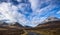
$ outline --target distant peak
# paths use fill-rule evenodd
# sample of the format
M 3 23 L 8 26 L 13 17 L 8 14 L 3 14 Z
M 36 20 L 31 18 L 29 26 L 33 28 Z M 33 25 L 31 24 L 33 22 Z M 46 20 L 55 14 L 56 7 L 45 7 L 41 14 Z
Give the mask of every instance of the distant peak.
M 55 21 L 60 19 L 54 16 L 51 16 L 47 18 L 44 22 Z
M 59 19 L 59 18 L 52 16 L 51 16 L 47 18 L 49 19 L 47 20 L 52 20 Z

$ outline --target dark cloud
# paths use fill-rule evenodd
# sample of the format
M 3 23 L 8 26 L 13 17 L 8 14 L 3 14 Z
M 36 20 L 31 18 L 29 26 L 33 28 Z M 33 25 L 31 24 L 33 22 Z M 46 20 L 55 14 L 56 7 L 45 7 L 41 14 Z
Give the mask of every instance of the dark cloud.
M 20 3 L 16 0 L 10 0 L 10 4 L 11 3 L 14 5 L 18 5 Z
M 8 2 L 10 0 L 0 0 L 0 3 L 4 2 Z

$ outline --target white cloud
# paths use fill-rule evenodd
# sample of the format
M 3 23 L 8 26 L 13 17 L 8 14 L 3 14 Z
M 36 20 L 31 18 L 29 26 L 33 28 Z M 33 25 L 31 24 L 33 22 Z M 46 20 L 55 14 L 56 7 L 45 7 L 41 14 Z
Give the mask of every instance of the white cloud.
M 31 3 L 31 7 L 33 11 L 28 17 L 29 18 L 28 20 L 24 14 L 24 13 L 28 13 L 23 10 L 24 8 L 22 7 L 26 5 L 24 4 L 20 4 L 16 6 L 15 6 L 10 3 L 5 3 L 5 2 L 0 4 L 0 14 L 1 12 L 3 15 L 1 15 L 2 18 L 3 16 L 4 15 L 4 18 L 5 17 L 12 22 L 18 22 L 23 25 L 26 25 L 34 27 L 41 23 L 43 21 L 47 18 L 47 16 L 51 15 L 46 13 L 50 12 L 54 7 L 55 9 L 56 5 L 53 5 L 51 4 L 41 9 L 37 7 L 41 5 L 40 4 L 44 3 L 41 1 L 43 0 L 39 1 L 40 0 L 36 1 L 38 0 L 29 0 Z M 18 13 L 18 9 L 21 10 L 22 8 L 23 13 L 22 15 L 19 11 Z M 49 1 L 44 1 L 44 2 L 48 2 Z M 20 0 L 16 0 L 19 1 L 20 3 Z M 43 15 L 45 16 L 40 16 Z M 0 20 L 2 19 L 1 17 Z M 39 4 L 39 2 L 40 2 L 40 3 Z
M 23 0 L 18 0 L 16 1 L 21 2 Z
M 57 14 L 60 14 L 60 11 L 58 11 Z
M 30 21 L 26 20 L 25 16 L 17 11 L 19 7 L 12 5 L 7 4 L 9 3 L 4 3 L 0 4 L 0 12 L 9 20 L 11 20 L 6 22 L 18 22 L 23 25 L 27 25 L 25 24 L 29 22 Z M 2 19 L 1 17 L 0 20 Z M 1 14 L 1 16 L 2 16 L 2 15 Z M 4 20 L 5 20 L 5 19 L 4 18 Z
M 12 14 L 8 14 L 10 13 L 9 7 L 10 3 L 6 3 L 4 2 L 0 4 L 0 13 L 2 13 L 5 17 L 11 21 L 14 21 L 14 18 L 10 15 Z

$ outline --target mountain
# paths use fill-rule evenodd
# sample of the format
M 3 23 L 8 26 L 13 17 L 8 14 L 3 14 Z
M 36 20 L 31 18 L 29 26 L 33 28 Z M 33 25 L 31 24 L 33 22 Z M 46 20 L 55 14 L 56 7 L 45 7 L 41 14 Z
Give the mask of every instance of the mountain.
M 52 16 L 48 17 L 45 21 L 44 19 L 43 23 L 40 24 L 36 27 L 49 27 L 51 28 L 54 27 L 52 28 L 56 27 L 60 27 L 59 24 L 60 26 L 60 19 L 56 17 Z
M 55 20 L 59 20 L 59 18 L 52 16 L 50 16 L 50 18 L 49 16 L 47 20 L 54 21 Z
M 47 28 L 60 28 L 60 20 L 55 20 L 57 21 L 52 21 L 46 22 L 42 24 L 40 24 L 36 27 Z
M 6 27 L 11 28 L 17 28 L 18 27 L 22 28 L 24 27 L 17 22 L 9 23 L 7 23 L 2 21 L 1 23 L 0 21 L 0 28 L 8 28 Z
M 3 28 L 8 27 L 9 24 L 5 22 L 0 22 L 0 28 Z
M 17 22 L 15 22 L 15 24 L 13 26 L 24 27 L 22 25 Z
M 59 18 L 53 16 L 49 16 L 46 20 L 43 21 L 43 23 L 50 22 L 51 21 L 55 21 L 60 20 Z
M 28 28 L 28 29 L 33 27 L 29 26 L 24 26 L 24 28 Z

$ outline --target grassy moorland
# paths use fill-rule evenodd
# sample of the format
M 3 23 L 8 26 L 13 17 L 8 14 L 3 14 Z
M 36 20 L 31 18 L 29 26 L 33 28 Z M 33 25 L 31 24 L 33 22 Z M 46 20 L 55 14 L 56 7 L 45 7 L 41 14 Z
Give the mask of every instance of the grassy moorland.
M 9 26 L 0 26 L 0 35 L 60 35 L 60 21 L 52 21 L 50 22 L 46 22 L 48 23 L 41 24 L 36 27 L 32 28 L 22 27 L 23 26 L 19 27 L 19 26 L 15 24 L 15 27 L 14 25 L 12 26 L 7 25 Z
M 29 30 L 28 31 L 39 33 L 45 35 L 60 35 L 60 21 L 52 21 L 50 22 L 46 22 L 48 23 L 41 24 L 36 27 Z

